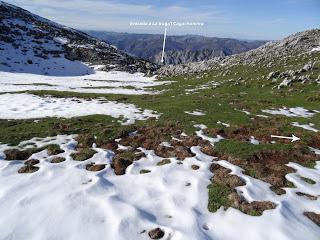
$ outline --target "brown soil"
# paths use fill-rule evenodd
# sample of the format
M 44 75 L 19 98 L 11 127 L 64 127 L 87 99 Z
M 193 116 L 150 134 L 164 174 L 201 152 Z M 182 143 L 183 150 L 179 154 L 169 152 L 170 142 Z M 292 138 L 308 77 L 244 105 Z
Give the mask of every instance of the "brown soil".
M 37 164 L 41 162 L 40 161 L 36 159 L 30 159 L 25 162 L 23 163 L 26 165 L 32 166 Z
M 272 185 L 272 190 L 279 194 L 283 194 L 286 192 L 281 188 L 291 186 L 284 176 L 294 170 L 286 166 L 287 163 L 294 161 L 303 165 L 317 160 L 316 155 L 306 150 L 306 146 L 301 143 L 294 143 L 294 147 L 292 151 L 264 151 L 256 153 L 244 159 L 238 159 L 231 156 L 227 156 L 215 151 L 214 147 L 208 142 L 196 136 L 181 136 L 182 131 L 172 124 L 164 127 L 136 127 L 134 133 L 127 131 L 121 131 L 117 137 L 122 139 L 118 142 L 109 139 L 101 143 L 101 147 L 112 150 L 116 153 L 112 165 L 112 167 L 117 175 L 121 175 L 125 173 L 126 168 L 134 161 L 141 158 L 133 159 L 121 151 L 117 150 L 119 144 L 130 147 L 129 152 L 134 153 L 138 152 L 137 148 L 142 147 L 148 150 L 154 150 L 155 154 L 164 158 L 176 158 L 183 161 L 185 158 L 194 156 L 190 148 L 193 146 L 200 146 L 202 151 L 208 155 L 225 159 L 232 163 L 245 169 L 247 175 L 266 181 Z M 267 129 L 265 128 L 267 120 L 255 120 L 254 124 L 247 126 L 242 126 L 236 129 L 225 130 L 223 129 L 205 129 L 206 135 L 221 135 L 226 138 L 231 139 L 237 139 L 246 141 L 250 139 L 250 136 L 254 136 L 261 142 L 267 143 L 271 141 L 269 133 L 281 133 L 276 129 L 271 128 Z M 87 136 L 81 136 L 80 142 L 87 146 L 92 145 L 93 139 Z M 163 142 L 169 142 L 170 146 L 165 146 L 159 145 Z M 235 182 L 237 177 L 228 177 Z M 258 131 L 259 127 L 264 130 Z M 173 137 L 179 140 L 173 140 L 172 137 Z M 264 132 L 268 130 L 268 135 Z
M 33 153 L 33 152 L 26 150 L 20 151 L 22 150 L 16 149 L 7 149 L 9 150 L 5 150 L 4 153 L 6 156 L 6 160 L 10 161 L 13 160 L 27 160 Z
M 314 134 L 316 135 L 312 135 L 308 145 L 311 147 L 319 149 L 320 147 L 320 135 L 318 134 Z
M 78 142 L 77 147 L 78 148 L 91 148 L 93 143 L 94 143 L 95 139 L 94 140 L 94 136 L 87 134 L 80 134 L 74 139 Z
M 212 145 L 206 144 L 208 145 L 203 145 L 205 146 L 201 147 L 201 151 L 206 154 L 212 156 L 218 155 L 217 154 L 214 149 Z
M 313 212 L 304 212 L 304 215 L 320 227 L 320 214 L 317 214 Z
M 72 153 L 71 156 L 73 159 L 73 160 L 78 161 L 84 161 L 91 158 L 92 156 L 93 158 L 93 155 L 97 153 L 96 151 L 90 148 L 77 148 L 78 152 Z
M 261 143 L 269 143 L 276 139 L 271 138 L 271 134 L 276 135 L 283 135 L 283 133 L 280 129 L 281 126 L 278 125 L 277 119 L 264 119 L 258 118 L 251 121 L 250 124 L 241 125 L 236 128 L 223 128 L 205 129 L 204 132 L 209 136 L 213 136 L 220 135 L 227 139 L 234 139 L 244 141 L 250 141 L 251 136 L 253 136 Z M 295 143 L 300 145 L 304 144 L 316 148 L 320 148 L 320 135 L 315 133 L 311 133 L 309 137 L 302 139 L 304 140 Z M 281 139 L 277 139 L 277 142 L 290 143 L 290 140 Z M 303 135 L 303 130 L 296 129 L 298 136 Z
M 171 160 L 169 159 L 164 159 L 160 161 L 157 163 L 157 166 L 161 166 L 164 165 L 172 163 L 171 162 Z
M 126 168 L 131 165 L 134 161 L 141 159 L 143 157 L 145 157 L 145 154 L 136 150 L 131 149 L 130 151 L 118 151 L 118 152 L 113 159 L 111 166 L 113 168 L 116 175 L 121 175 L 125 174 Z
M 231 170 L 223 167 L 221 165 L 214 163 L 213 163 L 210 168 L 210 171 L 214 173 L 214 175 L 212 179 L 212 182 L 216 182 L 227 186 L 233 189 L 239 186 L 244 186 L 246 182 L 239 177 L 235 175 L 232 175 L 230 174 Z
M 232 157 L 225 154 L 221 154 L 215 151 L 214 150 L 213 156 L 223 159 L 227 160 L 233 164 L 241 167 L 245 170 L 245 174 L 249 175 L 271 184 L 274 187 L 270 188 L 278 194 L 282 194 L 284 192 L 278 188 L 280 188 L 289 186 L 290 184 L 285 177 L 286 174 L 294 172 L 294 170 L 286 165 L 290 162 L 296 162 L 302 165 L 319 160 L 319 156 L 318 156 L 311 152 L 306 150 L 304 146 L 296 144 L 291 151 L 278 151 L 274 150 L 268 151 L 262 151 L 254 154 L 250 156 L 245 159 L 241 159 Z
M 191 147 L 200 145 L 209 148 L 210 143 L 201 139 L 201 138 L 195 136 L 189 137 L 183 137 L 180 135 L 182 131 L 172 126 L 165 127 L 138 127 L 134 134 L 124 131 L 119 134 L 120 139 L 119 144 L 130 147 L 127 151 L 120 151 L 115 149 L 119 145 L 114 141 L 109 141 L 103 144 L 104 148 L 112 149 L 116 154 L 111 166 L 115 171 L 116 175 L 121 175 L 125 174 L 125 170 L 132 162 L 141 158 L 138 148 L 141 147 L 150 150 L 154 150 L 155 154 L 164 158 L 176 158 L 179 160 L 184 160 L 185 158 L 194 156 L 190 149 Z M 169 142 L 171 147 L 159 145 L 163 142 Z M 181 140 L 173 140 L 172 136 Z M 134 153 L 134 158 L 130 157 Z
M 111 168 L 113 168 L 116 175 L 124 175 L 127 167 L 131 165 L 132 163 L 133 162 L 127 159 L 121 158 L 114 158 L 114 159 L 111 166 L 113 167 Z
M 197 165 L 193 165 L 190 167 L 194 170 L 198 170 L 200 167 Z
M 105 141 L 99 144 L 101 145 L 98 145 L 99 147 L 105 149 L 110 150 L 115 152 L 118 148 L 118 146 L 117 142 L 116 142 L 112 140 L 108 140 L 106 141 Z
M 248 202 L 241 196 L 235 191 L 233 191 L 228 197 L 229 203 L 230 201 L 231 206 L 238 209 L 244 213 L 250 215 L 260 216 L 266 210 L 274 209 L 277 205 L 275 203 L 268 201 L 258 201 Z
M 47 149 L 47 152 L 49 156 L 56 155 L 64 152 L 60 147 L 59 145 L 50 145 L 45 147 L 43 147 Z
M 219 164 L 213 163 L 210 168 L 210 171 L 214 173 L 214 175 L 211 181 L 221 184 L 231 189 L 232 189 L 232 193 L 228 195 L 228 202 L 227 204 L 241 211 L 246 214 L 253 215 L 261 215 L 266 210 L 273 209 L 277 206 L 275 203 L 268 201 L 254 201 L 250 203 L 246 201 L 243 197 L 239 195 L 235 189 L 236 187 L 245 185 L 245 181 L 239 177 L 235 175 L 230 174 L 231 170 L 223 167 Z
M 152 239 L 159 239 L 163 238 L 165 234 L 164 231 L 159 228 L 157 228 L 150 230 L 148 233 L 149 237 Z
M 95 171 L 93 172 L 97 171 L 100 171 L 104 169 L 105 168 L 105 164 L 97 164 L 91 163 L 86 165 L 86 170 L 91 171 Z
M 276 128 L 267 128 L 264 126 L 268 126 L 270 125 L 265 123 L 261 125 L 261 121 L 252 120 L 255 122 L 248 126 L 248 125 L 239 126 L 239 127 L 235 129 L 229 128 L 231 129 L 206 129 L 205 128 L 204 133 L 209 136 L 214 136 L 219 135 L 227 139 L 234 139 L 244 141 L 250 141 L 251 136 L 254 136 L 259 142 L 264 143 L 270 143 L 272 140 L 269 133 L 271 132 L 276 135 L 276 134 L 280 134 L 280 131 Z
M 22 167 L 18 170 L 18 173 L 31 173 L 35 172 L 39 170 L 39 167 L 38 167 L 31 165 L 26 165 Z
M 148 150 L 154 150 L 157 155 L 161 157 L 168 158 L 175 157 L 180 160 L 184 160 L 185 158 L 194 156 L 190 149 L 192 146 L 205 145 L 209 143 L 196 136 L 186 137 L 181 136 L 182 131 L 174 127 L 170 126 L 168 127 L 143 127 L 137 128 L 136 133 L 133 135 L 124 136 L 119 143 L 120 144 L 126 146 L 130 146 L 134 148 L 142 147 Z M 161 142 L 169 141 L 171 145 L 170 147 L 160 145 Z M 176 138 L 181 139 L 181 141 L 173 140 L 172 136 Z
M 52 163 L 60 163 L 65 161 L 66 159 L 63 157 L 56 157 L 52 159 L 51 162 Z
M 281 195 L 286 194 L 286 191 L 283 189 L 279 187 L 271 186 L 270 189 L 278 195 Z
M 301 192 L 297 192 L 295 193 L 299 196 L 303 196 L 306 197 L 311 200 L 317 200 L 317 197 L 312 195 Z

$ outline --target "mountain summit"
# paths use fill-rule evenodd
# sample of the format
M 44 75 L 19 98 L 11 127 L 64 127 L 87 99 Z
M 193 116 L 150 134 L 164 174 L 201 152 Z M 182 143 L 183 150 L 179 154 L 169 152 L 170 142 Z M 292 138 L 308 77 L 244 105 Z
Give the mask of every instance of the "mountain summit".
M 84 33 L 64 26 L 33 14 L 21 8 L 0 1 L 0 48 L 1 52 L 0 61 L 0 71 L 32 73 L 61 76 L 74 76 L 88 74 L 93 72 L 93 67 L 99 66 L 99 69 L 107 71 L 114 70 L 130 72 L 138 72 L 151 73 L 156 69 L 156 65 L 129 55 L 120 51 L 115 47 L 103 41 L 94 38 Z

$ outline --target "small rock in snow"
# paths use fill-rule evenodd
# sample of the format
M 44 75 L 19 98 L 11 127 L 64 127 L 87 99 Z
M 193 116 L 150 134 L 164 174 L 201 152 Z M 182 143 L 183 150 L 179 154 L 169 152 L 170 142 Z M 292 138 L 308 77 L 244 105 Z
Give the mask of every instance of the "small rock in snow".
M 148 234 L 151 239 L 161 239 L 164 235 L 164 231 L 159 228 L 155 228 L 155 229 L 150 230 Z

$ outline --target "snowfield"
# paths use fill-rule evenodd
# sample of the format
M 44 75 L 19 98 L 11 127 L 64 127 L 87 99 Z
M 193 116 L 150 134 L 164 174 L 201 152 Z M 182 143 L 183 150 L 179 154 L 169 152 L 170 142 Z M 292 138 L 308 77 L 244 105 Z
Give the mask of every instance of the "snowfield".
M 152 117 L 157 119 L 160 115 L 150 110 L 144 110 L 138 109 L 134 104 L 127 104 L 108 101 L 102 98 L 98 99 L 87 100 L 76 98 L 57 98 L 48 96 L 44 97 L 28 94 L 0 94 L 0 113 L 1 111 L 0 119 L 29 119 L 51 117 L 62 117 L 67 118 L 91 115 L 99 114 L 111 116 L 115 118 L 121 118 L 122 124 L 133 124 L 137 120 L 145 120 Z M 125 121 L 122 121 L 123 117 Z
M 150 151 L 143 150 L 147 155 L 135 162 L 127 170 L 125 175 L 115 176 L 110 165 L 114 153 L 104 149 L 94 148 L 97 152 L 92 158 L 82 162 L 73 161 L 70 155 L 74 150 L 76 143 L 73 136 L 58 136 L 42 139 L 35 139 L 23 142 L 21 146 L 30 143 L 40 146 L 52 143 L 59 144 L 64 151 L 59 156 L 66 157 L 66 161 L 56 165 L 49 162 L 52 157 L 45 151 L 34 154 L 31 158 L 40 160 L 38 172 L 30 174 L 18 174 L 17 170 L 23 165 L 22 161 L 10 161 L 0 160 L 0 212 L 6 218 L 0 218 L 0 239 L 31 239 L 35 240 L 54 239 L 108 239 L 112 240 L 149 239 L 147 232 L 151 229 L 159 227 L 166 233 L 163 239 L 181 240 L 210 239 L 253 239 L 279 239 L 286 240 L 299 239 L 318 240 L 320 233 L 320 228 L 303 215 L 304 211 L 320 212 L 320 202 L 294 194 L 299 191 L 317 196 L 320 194 L 320 163 L 313 169 L 305 168 L 297 164 L 290 163 L 289 166 L 297 170 L 297 172 L 288 174 L 287 178 L 295 184 L 296 188 L 286 188 L 287 194 L 278 196 L 269 189 L 269 184 L 245 175 L 240 168 L 222 160 L 215 159 L 202 153 L 197 146 L 192 147 L 195 157 L 187 158 L 180 165 L 176 159 L 171 158 L 171 163 L 161 166 L 155 166 L 162 159 Z M 260 217 L 246 215 L 232 208 L 225 211 L 221 208 L 215 213 L 207 212 L 208 187 L 212 174 L 208 168 L 213 161 L 232 170 L 232 174 L 238 175 L 246 181 L 246 185 L 236 189 L 249 201 L 258 200 L 270 200 L 277 204 L 277 209 L 265 211 Z M 85 164 L 92 162 L 107 164 L 106 168 L 99 172 L 90 172 L 85 170 Z M 317 184 L 311 185 L 301 180 L 300 175 L 315 180 Z M 0 157 L 8 146 L 0 144 Z M 201 166 L 199 170 L 191 169 L 192 163 Z M 147 169 L 152 172 L 145 174 L 139 174 L 141 169 Z
M 107 72 L 97 70 L 99 66 L 95 66 L 95 72 L 89 75 L 69 76 L 50 76 L 25 73 L 0 72 L 0 92 L 15 92 L 33 90 L 42 90 L 63 91 L 74 92 L 89 93 L 112 94 L 125 94 L 129 95 L 152 94 L 156 94 L 157 92 L 146 88 L 171 83 L 168 81 L 156 81 L 156 77 L 146 77 L 141 73 L 136 73 L 132 74 L 124 72 L 115 71 Z
M 311 111 L 306 109 L 302 107 L 288 108 L 284 107 L 277 110 L 273 109 L 269 110 L 270 109 L 264 110 L 262 110 L 262 112 L 267 113 L 274 115 L 283 115 L 289 117 L 301 117 L 308 118 L 313 116 L 316 112 L 317 111 Z
M 3 26 L 11 27 L 10 23 L 18 27 L 14 28 L 22 36 L 17 41 L 20 46 L 18 47 L 13 47 L 12 43 L 3 41 L 0 44 L 1 48 L 0 63 L 0 71 L 20 73 L 28 73 L 58 76 L 76 76 L 93 73 L 93 70 L 83 63 L 79 61 L 72 61 L 65 58 L 63 48 L 64 43 L 57 38 L 52 40 L 48 39 L 39 39 L 35 40 L 33 36 L 29 36 L 25 34 L 26 29 L 31 31 L 36 29 L 39 31 L 32 23 L 28 23 L 20 19 L 7 19 L 2 22 Z M 51 52 L 55 54 L 45 54 L 42 52 Z
M 192 111 L 185 111 L 186 114 L 197 116 L 203 116 L 206 114 L 201 111 L 196 110 L 194 111 L 190 112 Z
M 300 124 L 297 122 L 292 122 L 292 124 L 290 125 L 297 127 L 303 128 L 303 129 L 315 132 L 319 132 L 319 130 L 313 127 L 316 125 L 312 123 L 306 124 Z
M 320 51 L 320 46 L 315 48 L 314 48 L 310 51 L 312 52 L 316 52 Z

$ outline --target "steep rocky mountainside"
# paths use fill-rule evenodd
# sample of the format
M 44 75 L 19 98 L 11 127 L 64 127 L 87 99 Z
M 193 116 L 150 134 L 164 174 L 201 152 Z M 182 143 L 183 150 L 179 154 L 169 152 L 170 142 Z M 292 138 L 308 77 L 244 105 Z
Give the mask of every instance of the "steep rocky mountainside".
M 87 74 L 93 71 L 88 65 L 99 65 L 101 70 L 118 70 L 132 72 L 140 71 L 145 73 L 154 71 L 157 67 L 156 65 L 129 55 L 120 51 L 115 47 L 103 41 L 94 38 L 82 32 L 71 29 L 38 16 L 18 7 L 0 1 L 0 48 L 1 52 L 0 59 L 0 70 L 5 71 L 23 72 L 40 74 L 55 75 L 80 75 Z
M 178 50 L 165 51 L 164 58 L 165 64 L 171 64 L 175 65 L 184 63 L 197 62 L 207 60 L 215 57 L 220 54 L 220 55 L 224 55 L 223 51 L 219 53 L 212 49 L 202 49 L 200 50 L 184 50 L 176 51 Z M 161 63 L 162 52 L 160 52 L 150 58 L 150 61 L 157 63 Z
M 269 42 L 262 46 L 256 49 L 236 55 L 224 57 L 216 57 L 207 61 L 177 65 L 164 66 L 157 72 L 161 75 L 176 75 L 196 73 L 218 68 L 222 65 L 229 67 L 236 65 L 244 65 L 255 66 L 259 64 L 263 64 L 266 66 L 272 68 L 280 59 L 285 65 L 287 59 L 293 56 L 297 56 L 303 54 L 309 54 L 314 49 L 320 47 L 320 29 L 313 29 L 294 34 L 282 40 Z
M 244 52 L 254 49 L 266 43 L 266 41 L 248 41 L 225 38 L 220 38 L 208 37 L 193 35 L 188 35 L 184 36 L 168 36 L 166 41 L 165 64 L 179 64 L 200 61 L 207 60 L 219 56 L 227 56 Z M 142 34 L 120 33 L 111 32 L 89 31 L 88 33 L 93 36 L 111 43 L 120 49 L 134 55 L 151 61 L 160 64 L 162 49 L 163 35 L 155 34 Z

